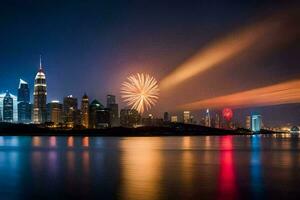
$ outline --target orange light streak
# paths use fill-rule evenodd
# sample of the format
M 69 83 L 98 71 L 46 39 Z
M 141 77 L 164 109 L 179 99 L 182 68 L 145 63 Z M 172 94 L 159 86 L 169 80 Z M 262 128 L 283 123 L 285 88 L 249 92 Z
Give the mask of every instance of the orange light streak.
M 278 44 L 283 40 L 280 34 L 273 35 L 278 32 L 282 31 L 284 24 L 286 27 L 288 23 L 291 19 L 285 16 L 292 15 L 292 10 L 287 10 L 275 14 L 258 22 L 251 24 L 240 29 L 230 34 L 223 38 L 214 41 L 210 43 L 199 51 L 193 56 L 184 62 L 176 68 L 172 72 L 162 79 L 159 86 L 162 91 L 169 89 L 211 68 L 221 66 L 221 64 L 239 55 L 239 53 L 243 52 L 250 49 L 258 44 L 265 44 L 268 49 L 272 49 L 273 45 Z M 270 35 L 274 36 L 271 43 L 270 41 Z M 289 32 L 286 28 L 284 31 Z M 290 39 L 291 39 L 295 36 L 291 36 Z
M 237 93 L 219 97 L 202 100 L 194 102 L 179 106 L 180 109 L 193 109 L 214 108 L 220 108 L 227 107 L 238 108 L 249 107 L 262 106 L 277 105 L 293 103 L 300 103 L 300 80 L 295 80 L 286 82 L 265 87 L 259 88 Z

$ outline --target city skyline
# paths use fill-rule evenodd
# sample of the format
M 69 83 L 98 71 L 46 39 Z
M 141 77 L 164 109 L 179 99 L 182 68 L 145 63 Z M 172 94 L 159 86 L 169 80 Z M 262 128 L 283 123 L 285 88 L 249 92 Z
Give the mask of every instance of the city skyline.
M 207 117 L 206 116 L 209 108 L 198 110 L 192 110 L 186 111 L 183 109 L 171 112 L 172 116 L 176 116 L 178 121 L 176 122 L 191 123 L 199 124 L 207 126 L 206 118 L 204 123 L 201 122 L 202 119 Z M 253 113 L 265 113 L 261 110 L 270 108 L 271 110 L 272 106 L 266 107 L 261 107 L 247 108 L 251 111 L 247 111 L 247 109 L 240 111 L 240 109 L 235 109 L 235 111 L 238 110 L 234 115 L 233 122 L 237 124 L 238 126 L 247 128 L 247 117 Z M 286 127 L 299 126 L 299 124 L 287 121 L 283 123 L 279 122 L 276 124 L 269 123 L 265 123 L 265 128 L 275 128 Z M 118 106 L 115 95 L 106 94 L 106 108 L 111 109 L 108 104 L 117 104 L 117 111 L 118 111 Z M 59 104 L 63 105 L 64 103 L 64 99 L 70 97 L 74 98 L 72 94 L 64 97 L 55 98 L 55 100 L 47 100 L 45 103 L 49 106 L 48 104 L 54 103 L 55 104 Z M 36 79 L 38 75 L 45 77 L 45 75 L 39 73 L 44 72 L 44 68 L 42 66 L 42 60 L 40 55 L 40 60 L 38 72 L 35 79 Z M 32 94 L 30 93 L 25 102 L 32 103 L 34 104 L 34 92 Z M 19 81 L 18 93 L 19 95 L 21 84 L 28 85 L 28 82 L 20 78 Z M 222 109 L 215 108 L 217 109 L 212 109 L 212 113 L 217 115 L 221 114 Z M 187 122 L 184 117 L 184 113 L 189 111 L 189 115 L 193 118 L 190 122 L 190 116 Z M 16 120 L 15 113 L 14 116 L 14 122 L 18 121 L 19 122 L 24 122 L 26 123 L 31 122 L 31 119 L 26 121 L 19 120 L 21 119 Z M 155 117 L 163 119 L 164 112 L 162 112 L 155 115 Z M 82 111 L 82 103 L 79 98 L 80 105 L 78 103 L 78 109 Z M 32 123 L 42 123 L 38 121 L 34 122 L 34 112 L 32 112 Z M 123 105 L 121 109 L 125 109 L 131 107 L 127 105 Z M 276 107 L 285 106 L 289 106 L 289 104 L 283 104 Z M 49 115 L 47 109 L 45 107 L 45 115 Z M 119 112 L 115 113 L 114 111 L 113 115 L 119 116 Z M 85 92 L 82 98 L 90 98 L 84 96 L 88 93 Z M 49 121 L 46 116 L 43 122 Z M 121 97 L 118 102 L 122 104 Z M 20 99 L 18 105 L 24 100 Z M 147 118 L 148 116 L 147 114 L 142 116 Z M 147 111 L 152 115 L 151 110 Z M 264 121 L 268 121 L 268 119 L 264 118 Z M 93 100 L 98 100 L 94 97 Z M 210 126 L 214 127 L 209 122 Z M 115 125 L 119 123 L 114 122 Z M 11 91 L 10 89 L 5 91 Z M 62 98 L 63 100 L 57 100 Z M 89 103 L 93 103 L 90 100 Z M 84 126 L 84 122 L 82 125 Z M 33 99 L 32 101 L 29 100 Z
M 300 167 L 300 1 L 247 0 L 64 0 L 0 0 L 0 176 L 0 199 L 60 199 L 181 200 L 214 199 L 218 200 L 253 199 L 300 199 Z
M 121 2 L 113 3 L 94 3 L 92 8 L 87 2 L 85 9 L 81 9 L 80 4 L 74 4 L 70 9 L 65 2 L 60 4 L 61 8 L 56 16 L 62 18 L 64 23 L 57 22 L 52 14 L 56 7 L 50 2 L 38 3 L 37 7 L 44 7 L 43 11 L 25 3 L 25 10 L 19 5 L 12 3 L 4 3 L 2 9 L 7 8 L 1 13 L 9 19 L 2 25 L 7 28 L 1 34 L 3 49 L 1 49 L 0 64 L 2 70 L 0 91 L 5 92 L 8 88 L 12 94 L 16 94 L 16 85 L 20 77 L 27 81 L 32 92 L 33 84 L 32 74 L 36 73 L 38 66 L 38 56 L 42 53 L 48 85 L 47 101 L 58 100 L 62 101 L 64 96 L 73 95 L 79 98 L 86 92 L 91 99 L 97 99 L 101 102 L 105 102 L 106 94 L 115 94 L 120 104 L 120 108 L 125 107 L 120 98 L 120 86 L 127 76 L 137 73 L 148 73 L 156 78 L 160 82 L 170 73 L 200 50 L 205 49 L 216 41 L 223 41 L 226 36 L 239 32 L 239 30 L 265 20 L 273 16 L 280 16 L 284 13 L 289 12 L 293 13 L 294 2 L 286 3 L 272 3 L 266 0 L 257 5 L 252 1 L 241 3 L 225 2 L 212 2 L 203 3 L 193 2 L 183 8 L 180 3 L 175 2 L 166 13 L 167 3 L 153 3 L 145 10 L 144 5 L 137 2 L 126 4 Z M 289 24 L 270 33 L 274 39 L 274 32 L 280 37 L 289 38 L 270 50 L 268 46 L 256 45 L 254 49 L 247 49 L 236 58 L 231 59 L 205 72 L 203 76 L 198 76 L 177 86 L 175 90 L 162 91 L 157 105 L 149 112 L 158 116 L 163 117 L 161 110 L 176 113 L 174 108 L 178 105 L 200 99 L 209 98 L 266 86 L 290 80 L 299 78 L 299 68 L 297 38 L 287 36 L 292 32 L 297 32 L 294 25 L 297 14 L 293 14 L 286 20 Z M 235 109 L 235 117 L 240 115 L 245 116 L 252 112 L 258 112 L 265 116 L 268 124 L 278 125 L 288 123 L 299 124 L 299 104 L 284 105 L 265 107 L 254 107 L 243 109 Z M 97 12 L 109 8 L 120 15 Z M 205 110 L 194 110 L 195 116 L 199 118 Z M 167 18 L 169 13 L 185 20 L 176 20 L 172 18 Z M 137 12 L 138 8 L 144 8 L 143 18 L 136 18 L 142 14 Z M 200 89 L 196 93 L 192 91 L 190 85 L 195 85 Z M 15 30 L 22 30 L 18 36 L 11 34 Z M 252 54 L 256 52 L 263 52 L 259 58 Z M 157 17 L 152 17 L 153 10 L 157 10 Z M 113 32 L 110 39 L 107 35 L 107 31 Z M 16 12 L 16 16 L 11 16 L 8 12 Z M 134 12 L 128 15 L 132 5 Z M 80 25 L 89 29 L 77 29 Z M 28 41 L 34 41 L 35 45 L 31 46 Z M 206 16 L 204 20 L 199 20 L 200 16 Z M 78 18 L 85 13 L 86 18 Z M 21 18 L 24 23 L 18 23 Z M 213 13 L 219 11 L 217 16 Z M 274 30 L 272 26 L 268 30 Z M 70 35 L 71 29 L 74 34 Z M 149 31 L 150 35 L 144 32 Z

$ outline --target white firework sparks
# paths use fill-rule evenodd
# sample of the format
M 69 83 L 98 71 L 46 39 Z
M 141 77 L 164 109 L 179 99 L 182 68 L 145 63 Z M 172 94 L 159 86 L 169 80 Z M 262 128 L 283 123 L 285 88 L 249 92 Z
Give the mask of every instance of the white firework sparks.
M 143 113 L 145 110 L 149 110 L 152 106 L 156 104 L 157 100 L 158 100 L 159 90 L 157 82 L 155 78 L 147 74 L 142 74 L 137 73 L 136 75 L 129 76 L 126 81 L 122 84 L 121 91 L 121 98 L 122 96 L 124 103 L 125 101 L 129 107 L 130 105 L 132 109 L 136 109 L 139 113 Z

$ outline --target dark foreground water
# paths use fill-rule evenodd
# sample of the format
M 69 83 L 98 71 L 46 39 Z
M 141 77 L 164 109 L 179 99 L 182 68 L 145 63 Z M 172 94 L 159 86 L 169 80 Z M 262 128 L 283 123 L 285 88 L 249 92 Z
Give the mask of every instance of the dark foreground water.
M 247 136 L 163 137 L 0 137 L 0 199 L 59 199 L 64 198 L 75 199 L 145 199 L 149 200 L 162 199 L 300 199 L 300 137 L 287 135 L 271 135 L 269 136 Z

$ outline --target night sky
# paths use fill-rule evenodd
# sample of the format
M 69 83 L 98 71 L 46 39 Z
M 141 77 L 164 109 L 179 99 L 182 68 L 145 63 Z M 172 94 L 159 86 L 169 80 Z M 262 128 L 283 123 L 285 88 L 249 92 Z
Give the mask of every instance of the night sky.
M 109 93 L 119 96 L 120 85 L 128 75 L 138 72 L 149 73 L 160 80 L 178 66 L 204 46 L 215 40 L 223 37 L 235 30 L 269 16 L 285 8 L 299 8 L 299 4 L 294 1 L 222 1 L 218 0 L 200 1 L 156 1 L 150 0 L 124 1 L 75 1 L 52 1 L 1 0 L 0 5 L 0 70 L 0 91 L 8 90 L 15 94 L 18 86 L 19 78 L 26 80 L 30 85 L 32 93 L 34 78 L 39 66 L 39 55 L 41 54 L 46 74 L 48 87 L 48 101 L 56 99 L 61 100 L 65 96 L 71 94 L 80 98 L 85 91 L 92 98 L 97 98 L 105 105 L 105 95 Z M 177 104 L 226 94 L 264 86 L 300 78 L 299 39 L 298 35 L 286 42 L 275 47 L 261 56 L 252 56 L 261 53 L 259 49 L 252 50 L 250 57 L 247 52 L 234 59 L 227 61 L 222 67 L 207 71 L 200 76 L 185 82 L 166 94 L 161 94 L 162 98 L 158 104 L 151 112 L 161 115 L 163 111 L 173 110 Z M 250 112 L 261 112 L 266 125 L 277 125 L 289 122 L 300 125 L 300 108 L 299 104 L 260 108 L 252 108 L 236 111 L 237 115 L 243 123 L 244 116 Z M 299 31 L 299 25 L 291 24 L 291 32 Z M 197 111 L 196 116 L 205 111 Z

